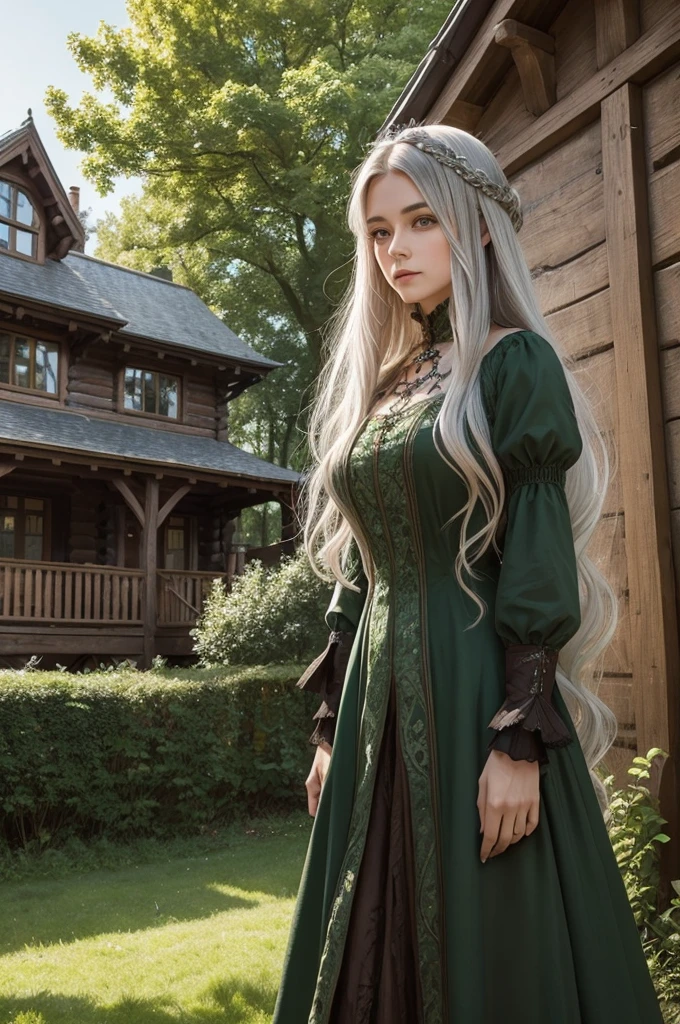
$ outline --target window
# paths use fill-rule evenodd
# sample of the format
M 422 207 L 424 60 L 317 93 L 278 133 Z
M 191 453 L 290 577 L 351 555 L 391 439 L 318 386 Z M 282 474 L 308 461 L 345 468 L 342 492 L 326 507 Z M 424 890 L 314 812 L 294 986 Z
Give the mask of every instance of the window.
M 165 532 L 164 568 L 168 570 L 183 570 L 187 569 L 189 546 L 188 540 L 189 524 L 187 517 L 169 516 Z
M 11 559 L 23 559 L 40 561 L 44 559 L 44 549 L 46 502 L 42 499 L 0 495 L 0 557 Z
M 178 397 L 179 385 L 178 378 L 157 372 L 138 368 L 126 367 L 124 378 L 124 408 L 132 411 L 174 418 L 178 418 Z
M 33 259 L 37 259 L 40 222 L 37 210 L 25 192 L 8 181 L 0 180 L 0 248 Z
M 56 395 L 58 391 L 58 367 L 59 347 L 56 343 L 46 342 L 0 331 L 0 383 Z

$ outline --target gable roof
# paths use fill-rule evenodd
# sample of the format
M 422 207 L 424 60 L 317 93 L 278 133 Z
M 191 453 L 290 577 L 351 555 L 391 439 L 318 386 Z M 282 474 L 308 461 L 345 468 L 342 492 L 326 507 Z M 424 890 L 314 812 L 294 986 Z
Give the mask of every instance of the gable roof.
M 54 223 L 54 212 L 48 218 L 48 234 L 54 235 L 54 240 L 63 241 L 67 247 L 83 249 L 85 240 L 85 233 L 79 218 L 74 210 L 50 160 L 41 140 L 29 110 L 29 115 L 19 128 L 0 136 L 0 168 L 10 163 L 20 157 L 23 168 L 31 171 L 32 185 L 46 207 L 55 208 L 62 219 L 55 227 Z
M 19 160 L 22 167 L 37 166 L 31 182 L 45 205 L 57 209 L 60 215 L 54 248 L 48 248 L 54 258 L 38 263 L 22 260 L 0 249 L 0 293 L 9 297 L 59 309 L 77 318 L 79 314 L 105 321 L 105 327 L 135 338 L 220 357 L 246 365 L 254 370 L 267 372 L 285 364 L 260 354 L 235 334 L 191 289 L 147 273 L 133 270 L 86 255 L 80 251 L 84 242 L 84 231 L 48 157 L 29 112 L 27 120 L 17 129 L 0 136 L 0 167 Z M 63 252 L 71 242 L 71 251 Z

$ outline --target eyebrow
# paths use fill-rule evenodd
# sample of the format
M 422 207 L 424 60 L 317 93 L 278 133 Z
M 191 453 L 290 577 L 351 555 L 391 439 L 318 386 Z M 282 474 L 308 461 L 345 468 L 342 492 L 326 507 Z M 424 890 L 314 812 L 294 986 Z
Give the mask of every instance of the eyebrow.
M 406 214 L 420 208 L 428 207 L 428 204 L 424 202 L 418 202 L 406 207 L 400 211 L 402 215 Z M 366 221 L 367 224 L 377 221 L 385 220 L 386 218 L 379 216 L 373 216 Z

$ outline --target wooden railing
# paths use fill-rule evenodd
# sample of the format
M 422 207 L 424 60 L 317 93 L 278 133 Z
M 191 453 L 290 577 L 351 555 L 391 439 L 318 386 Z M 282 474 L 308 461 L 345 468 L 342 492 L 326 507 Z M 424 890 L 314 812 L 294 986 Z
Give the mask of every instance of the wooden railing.
M 94 623 L 141 623 L 144 580 L 142 571 L 108 566 L 94 566 L 52 562 L 40 562 L 0 559 L 0 616 L 4 619 L 26 619 L 36 621 L 49 621 Z
M 215 578 L 228 579 L 227 573 L 169 570 L 160 570 L 158 574 L 158 624 L 166 626 L 185 626 L 195 623 Z

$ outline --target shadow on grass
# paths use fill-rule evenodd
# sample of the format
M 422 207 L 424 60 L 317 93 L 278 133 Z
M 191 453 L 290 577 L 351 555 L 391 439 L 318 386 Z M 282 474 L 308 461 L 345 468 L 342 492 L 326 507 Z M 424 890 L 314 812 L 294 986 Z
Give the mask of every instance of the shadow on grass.
M 210 856 L 146 865 L 114 872 L 94 872 L 78 877 L 3 885 L 3 913 L 0 922 L 0 955 L 30 947 L 63 944 L 113 933 L 125 935 L 176 923 L 196 921 L 233 910 L 257 908 L 263 893 L 280 898 L 294 897 L 299 884 L 305 844 L 299 838 L 292 846 L 290 838 L 284 838 Z M 241 894 L 220 891 L 226 886 L 242 890 Z
M 268 978 L 244 980 L 237 976 L 231 976 L 225 981 L 211 986 L 199 1000 L 206 1005 L 185 1010 L 173 1000 L 160 996 L 155 999 L 138 999 L 128 997 L 109 1007 L 103 1007 L 84 997 L 55 995 L 48 992 L 41 992 L 26 998 L 0 997 L 0 1020 L 10 1022 L 18 1013 L 31 1011 L 41 1014 L 45 1024 L 266 1024 L 273 1015 L 277 991 Z

